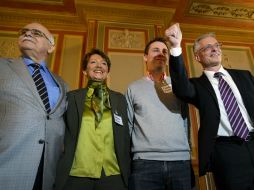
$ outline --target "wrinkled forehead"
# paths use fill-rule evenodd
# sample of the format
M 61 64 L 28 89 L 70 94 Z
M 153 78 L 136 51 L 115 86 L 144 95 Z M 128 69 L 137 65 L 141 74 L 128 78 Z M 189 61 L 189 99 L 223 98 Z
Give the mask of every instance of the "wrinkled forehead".
M 39 30 L 48 36 L 51 36 L 51 34 L 48 30 L 47 28 L 46 28 L 42 25 L 38 23 L 31 23 L 27 25 L 22 28 L 32 29 L 36 29 Z

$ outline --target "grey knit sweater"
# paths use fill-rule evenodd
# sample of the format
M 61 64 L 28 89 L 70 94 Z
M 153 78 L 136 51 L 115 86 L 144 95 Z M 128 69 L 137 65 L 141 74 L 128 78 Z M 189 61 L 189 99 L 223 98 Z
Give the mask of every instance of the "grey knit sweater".
M 183 119 L 181 112 L 181 106 L 182 102 L 179 101 L 172 92 L 164 93 L 161 87 L 148 78 L 146 77 L 132 83 L 128 88 L 126 95 L 126 97 L 128 104 L 129 126 L 132 140 L 132 147 L 133 159 L 159 160 L 163 161 L 190 160 L 190 150 L 188 140 L 188 132 L 187 119 Z M 171 85 L 171 81 L 169 77 L 166 80 L 170 87 Z

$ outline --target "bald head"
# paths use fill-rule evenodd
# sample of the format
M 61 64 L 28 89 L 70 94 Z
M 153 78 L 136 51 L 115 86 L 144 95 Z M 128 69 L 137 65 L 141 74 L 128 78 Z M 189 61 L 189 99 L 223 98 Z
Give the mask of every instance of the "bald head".
M 45 34 L 46 39 L 48 39 L 51 44 L 54 45 L 54 40 L 53 36 L 50 32 L 46 27 L 39 23 L 31 23 L 25 26 L 23 27 L 25 28 L 29 28 L 27 29 L 32 28 L 33 28 L 37 29 Z

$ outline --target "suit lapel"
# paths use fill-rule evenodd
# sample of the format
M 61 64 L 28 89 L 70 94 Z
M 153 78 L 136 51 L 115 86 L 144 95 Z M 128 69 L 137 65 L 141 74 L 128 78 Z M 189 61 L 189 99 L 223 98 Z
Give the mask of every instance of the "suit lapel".
M 244 83 L 241 79 L 243 78 L 239 76 L 236 75 L 238 74 L 229 69 L 226 69 L 232 78 L 237 87 L 239 91 L 239 92 L 243 98 L 242 98 L 245 105 L 246 105 L 246 102 L 245 101 L 249 98 L 247 97 L 246 96 L 246 86 L 242 84 Z
M 10 66 L 16 74 L 20 77 L 23 82 L 32 93 L 34 96 L 38 101 L 43 109 L 45 110 L 44 104 L 43 103 L 38 93 L 34 82 L 26 66 L 21 58 L 19 59 L 12 59 L 10 60 L 11 62 Z
M 121 110 L 118 110 L 118 99 L 115 95 L 113 91 L 109 90 L 109 94 L 111 107 L 112 121 L 112 125 L 114 137 L 114 143 L 116 154 L 117 156 L 119 151 L 118 150 L 122 147 L 120 147 L 121 137 L 122 139 L 121 130 L 121 126 L 117 125 L 115 121 L 115 115 L 119 116 L 123 119 L 121 114 Z
M 226 69 L 232 78 L 238 89 L 242 96 L 242 92 L 244 92 L 244 91 L 241 87 L 244 85 L 241 85 L 241 81 L 240 81 L 232 70 Z
M 218 101 L 214 90 L 209 80 L 205 74 L 203 73 L 199 79 L 200 82 L 203 87 L 207 89 L 210 93 L 214 100 L 217 104 L 218 106 Z
M 59 88 L 60 92 L 60 93 L 59 97 L 55 106 L 51 111 L 51 113 L 54 113 L 55 111 L 60 105 L 63 99 L 64 97 L 65 99 L 65 92 L 66 92 L 64 84 L 59 80 L 58 79 L 54 74 L 49 71 L 49 72 L 51 75 L 51 76 L 56 83 Z
M 84 109 L 85 97 L 86 97 L 87 89 L 85 88 L 86 89 L 82 89 L 78 91 L 74 94 L 75 100 L 77 106 L 78 114 L 78 118 L 79 126 L 78 124 L 79 129 L 78 130 L 80 129 L 81 125 L 82 117 Z

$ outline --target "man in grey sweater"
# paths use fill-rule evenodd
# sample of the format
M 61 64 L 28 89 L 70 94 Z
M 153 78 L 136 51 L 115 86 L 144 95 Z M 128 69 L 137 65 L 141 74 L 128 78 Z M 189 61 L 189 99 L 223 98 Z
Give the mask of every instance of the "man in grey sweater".
M 165 75 L 165 71 L 169 56 L 169 52 L 167 42 L 162 38 L 155 38 L 146 45 L 144 52 L 144 60 L 146 63 L 147 75 L 141 79 L 134 82 L 128 87 L 126 97 L 128 104 L 129 124 L 132 142 L 132 153 L 133 157 L 132 168 L 132 173 L 130 179 L 130 190 L 142 190 L 146 189 L 151 190 L 191 190 L 191 175 L 190 152 L 188 137 L 189 132 L 187 119 L 188 109 L 187 105 L 176 98 L 172 91 L 170 78 Z

